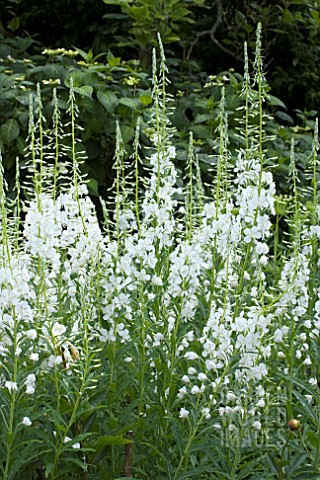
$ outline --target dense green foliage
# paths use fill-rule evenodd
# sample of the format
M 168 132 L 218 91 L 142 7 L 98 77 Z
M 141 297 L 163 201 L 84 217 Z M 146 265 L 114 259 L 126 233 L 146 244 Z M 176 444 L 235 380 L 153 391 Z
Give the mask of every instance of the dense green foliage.
M 2 0 L 0 4 L 2 13 L 2 34 L 7 36 L 28 34 L 39 42 L 41 46 L 54 48 L 75 46 L 86 50 L 93 49 L 95 54 L 110 50 L 126 59 L 139 58 L 145 68 L 151 62 L 151 46 L 155 44 L 157 30 L 161 33 L 164 43 L 170 46 L 172 53 L 179 65 L 180 74 L 205 70 L 210 75 L 232 67 L 240 71 L 243 62 L 242 47 L 245 40 L 251 47 L 254 43 L 254 34 L 258 20 L 262 23 L 264 34 L 264 49 L 269 80 L 274 94 L 282 99 L 292 112 L 296 108 L 311 110 L 318 107 L 320 101 L 318 84 L 320 59 L 319 43 L 320 5 L 319 0 L 265 0 L 261 1 L 223 0 L 208 1 L 142 0 L 63 0 L 36 2 L 32 0 Z

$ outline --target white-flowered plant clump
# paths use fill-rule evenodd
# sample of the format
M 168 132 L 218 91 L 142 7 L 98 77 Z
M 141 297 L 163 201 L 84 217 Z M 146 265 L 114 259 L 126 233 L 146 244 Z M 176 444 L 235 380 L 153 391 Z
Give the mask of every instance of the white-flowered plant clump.
M 224 89 L 219 108 L 217 144 L 219 149 L 212 187 L 205 189 L 191 138 L 188 157 L 188 173 L 183 183 L 178 174 L 177 156 L 166 87 L 169 79 L 162 47 L 158 76 L 155 56 L 153 64 L 153 106 L 150 113 L 151 144 L 142 155 L 139 148 L 139 123 L 133 148 L 135 179 L 127 161 L 119 124 L 116 129 L 115 176 L 113 195 L 101 204 L 105 219 L 99 221 L 81 173 L 76 121 L 77 111 L 73 81 L 70 86 L 68 134 L 74 145 L 62 148 L 63 134 L 47 141 L 56 147 L 45 169 L 43 153 L 49 152 L 44 133 L 39 90 L 35 117 L 30 122 L 29 172 L 26 201 L 8 202 L 2 168 L 0 174 L 1 253 L 0 264 L 0 458 L 1 479 L 22 478 L 21 459 L 17 457 L 15 443 L 21 434 L 26 450 L 24 464 L 38 477 L 58 480 L 74 474 L 70 465 L 82 474 L 96 475 L 99 459 L 107 458 L 101 470 L 114 479 L 120 475 L 115 453 L 117 446 L 125 445 L 126 476 L 140 476 L 133 459 L 134 474 L 130 470 L 132 438 L 138 443 L 140 464 L 154 456 L 174 458 L 163 478 L 189 478 L 189 461 L 207 475 L 198 457 L 199 438 L 211 458 L 219 451 L 235 452 L 228 478 L 236 478 L 241 459 L 241 443 L 261 439 L 268 420 L 268 409 L 281 402 L 285 387 L 292 405 L 295 397 L 311 406 L 317 401 L 318 368 L 314 360 L 320 335 L 320 284 L 318 272 L 319 212 L 317 191 L 313 191 L 311 219 L 305 211 L 296 230 L 299 207 L 293 154 L 291 161 L 295 209 L 288 222 L 288 246 L 281 259 L 271 256 L 276 240 L 274 225 L 277 197 L 272 173 L 267 169 L 263 121 L 250 127 L 249 120 L 260 116 L 267 93 L 261 60 L 256 59 L 252 83 L 246 69 L 243 91 L 244 129 L 239 128 L 243 146 L 235 155 L 228 150 L 227 114 Z M 141 162 L 149 174 L 140 182 L 138 171 Z M 55 96 L 54 125 L 59 129 L 58 103 Z M 294 392 L 294 372 L 299 372 L 299 392 Z M 314 141 L 313 164 L 317 166 L 318 144 Z M 66 150 L 71 161 L 61 161 Z M 279 398 L 273 397 L 279 383 Z M 66 170 L 72 178 L 68 185 Z

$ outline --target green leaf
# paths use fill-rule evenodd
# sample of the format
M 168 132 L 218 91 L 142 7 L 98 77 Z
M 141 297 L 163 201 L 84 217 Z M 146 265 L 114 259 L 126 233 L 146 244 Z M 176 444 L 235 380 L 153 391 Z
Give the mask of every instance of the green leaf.
M 123 105 L 134 110 L 136 110 L 139 106 L 139 102 L 137 99 L 127 98 L 122 98 L 119 100 L 119 104 Z
M 180 41 L 180 37 L 177 35 L 174 34 L 170 34 L 164 37 L 166 42 L 167 43 L 176 42 Z
M 103 0 L 104 2 L 105 3 L 109 5 L 127 6 L 129 5 L 131 0 Z
M 4 144 L 9 144 L 19 136 L 20 130 L 18 123 L 15 119 L 11 118 L 13 119 L 8 119 L 0 128 L 0 135 L 2 140 Z
M 8 28 L 13 32 L 14 32 L 19 29 L 20 25 L 20 17 L 16 16 L 12 18 L 8 24 Z
M 103 109 L 99 103 L 91 101 L 92 105 L 92 106 L 97 108 L 96 109 L 96 113 L 95 114 L 90 112 L 86 115 L 85 116 L 88 127 L 92 129 L 92 131 L 99 133 L 103 130 L 105 124 L 104 113 Z M 86 138 L 90 140 L 90 137 Z
M 319 421 L 316 409 L 307 401 L 305 397 L 295 390 L 292 391 L 295 396 L 300 402 L 303 408 L 303 412 L 304 416 L 310 420 L 314 425 L 318 429 Z
M 309 431 L 308 431 L 306 435 L 308 441 L 312 447 L 318 449 L 320 446 L 320 441 L 319 434 L 318 436 L 315 432 Z
M 131 126 L 125 125 L 124 125 L 120 127 L 121 129 L 122 138 L 124 143 L 127 143 L 133 139 L 135 131 L 134 130 Z
M 194 124 L 200 124 L 206 122 L 211 119 L 212 119 L 212 114 L 210 113 L 204 113 L 202 114 L 197 114 L 195 120 L 194 119 Z
M 212 467 L 204 465 L 205 466 L 201 466 L 194 468 L 183 474 L 178 477 L 178 480 L 182 480 L 184 479 L 186 480 L 190 478 L 198 475 L 202 473 L 216 472 L 215 471 L 215 467 Z M 225 477 L 227 478 L 231 478 L 233 477 L 227 476 Z
M 286 113 L 282 111 L 277 111 L 274 115 L 284 121 L 293 125 L 294 123 L 294 121 L 292 117 Z
M 61 413 L 64 415 L 69 415 L 73 410 L 73 405 L 70 404 L 65 398 L 61 397 L 60 401 L 60 405 Z M 63 428 L 64 430 L 64 427 Z
M 192 130 L 196 137 L 207 140 L 210 136 L 210 133 L 209 128 L 206 127 L 202 125 L 193 125 L 190 129 Z
M 79 70 L 72 70 L 65 79 L 65 81 L 64 82 L 67 87 L 70 88 L 70 80 L 71 76 L 73 80 L 73 86 L 75 87 L 79 87 L 83 85 L 85 76 L 86 76 L 85 73 Z
M 291 13 L 288 9 L 285 9 L 283 12 L 283 21 L 286 23 L 292 23 L 293 21 L 293 17 Z
M 241 467 L 241 472 L 237 475 L 236 480 L 243 480 L 248 477 L 248 476 L 250 473 L 254 473 L 256 470 L 256 466 L 260 463 L 261 459 L 259 458 L 248 462 L 242 466 Z
M 278 459 L 276 458 L 275 460 L 277 464 L 279 469 L 280 469 L 290 464 L 290 460 L 284 459 Z
M 300 454 L 299 453 L 295 456 L 293 460 L 289 466 L 287 470 L 288 475 L 292 475 L 296 473 L 297 468 L 304 462 L 308 456 L 308 452 L 304 452 Z
M 107 91 L 105 92 L 97 92 L 97 97 L 99 101 L 106 109 L 110 114 L 114 113 L 117 107 L 119 102 L 117 96 L 111 91 Z
M 111 68 L 117 66 L 121 63 L 121 57 L 116 57 L 109 51 L 107 55 L 107 59 L 109 64 Z
M 229 78 L 230 80 L 230 84 L 234 87 L 236 87 L 237 86 L 239 82 L 236 76 L 234 75 L 230 72 L 228 72 Z
M 95 196 L 99 196 L 99 192 L 98 189 L 99 185 L 97 180 L 93 178 L 90 178 L 87 180 L 87 184 L 89 191 L 90 194 Z
M 99 438 L 100 439 L 89 446 L 94 448 L 95 454 L 91 459 L 90 463 L 96 464 L 100 462 L 104 458 L 108 451 L 108 447 L 113 446 L 119 446 L 133 443 L 133 441 L 120 435 L 116 435 L 112 436 L 103 436 Z
M 174 20 L 182 20 L 183 18 L 191 13 L 187 8 L 179 7 L 180 8 L 176 8 L 171 14 L 170 17 Z
M 48 477 L 50 473 L 52 473 L 54 469 L 54 464 L 50 463 L 46 465 L 45 474 L 46 477 Z
M 108 14 L 104 14 L 102 18 L 110 19 L 121 20 L 128 18 L 128 15 L 121 13 L 110 13 Z
M 320 472 L 315 468 L 311 466 L 305 466 L 300 468 L 296 471 L 294 477 L 293 475 L 292 479 L 297 480 L 308 480 L 314 478 L 320 478 Z
M 133 6 L 129 8 L 129 15 L 135 19 L 137 20 L 142 19 L 144 20 L 145 19 L 149 18 L 149 14 L 147 5 L 145 5 L 140 7 L 136 6 Z
M 74 87 L 74 91 L 79 94 L 83 96 L 87 97 L 91 99 L 92 98 L 93 88 L 94 87 L 88 86 L 83 86 L 81 87 Z
M 319 19 L 320 15 L 319 11 L 313 10 L 311 10 L 310 13 L 311 15 L 318 24 L 320 19 L 320 17 Z
M 83 462 L 79 459 L 72 457 L 68 457 L 68 461 L 64 468 L 63 467 L 59 469 L 59 474 L 60 478 L 65 478 L 67 477 L 62 477 L 62 474 L 73 472 L 74 472 L 75 468 L 74 466 L 70 465 L 72 463 L 76 465 L 85 471 L 87 468 L 87 464 Z
M 77 47 L 74 47 L 75 49 L 85 61 L 88 61 L 89 59 L 88 54 L 83 50 Z
M 119 435 L 114 435 L 116 436 L 104 436 L 100 437 L 95 446 L 96 451 L 100 450 L 106 446 L 110 446 L 123 445 L 134 443 L 133 442 L 132 440 Z
M 268 453 L 266 457 L 268 461 L 270 467 L 274 474 L 278 475 L 279 469 L 275 458 Z
M 282 108 L 287 109 L 286 105 L 278 98 L 272 95 L 267 95 L 267 98 L 270 105 L 279 106 L 284 107 Z
M 152 103 L 152 98 L 149 96 L 145 95 L 141 95 L 139 98 L 140 103 L 141 102 L 143 106 L 146 106 Z
M 48 78 L 53 79 L 58 79 L 63 78 L 65 73 L 65 69 L 60 65 L 56 64 L 48 64 L 43 67 L 43 72 Z

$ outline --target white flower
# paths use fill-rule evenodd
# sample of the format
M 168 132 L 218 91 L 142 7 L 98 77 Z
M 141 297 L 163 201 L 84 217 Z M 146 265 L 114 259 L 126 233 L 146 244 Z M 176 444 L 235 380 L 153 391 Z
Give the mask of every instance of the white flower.
M 123 360 L 127 363 L 131 363 L 133 361 L 132 357 L 128 356 L 130 357 L 127 357 Z
M 310 384 L 314 386 L 318 385 L 316 384 L 318 383 L 316 378 L 310 378 L 309 381 Z
M 268 257 L 266 255 L 262 255 L 260 258 L 260 264 L 264 266 L 266 266 L 268 262 Z
M 81 447 L 80 443 L 78 442 L 77 442 L 73 444 L 72 447 L 72 448 L 76 449 L 80 449 Z
M 15 382 L 10 381 L 6 381 L 5 383 L 5 387 L 9 390 L 10 394 L 12 390 L 16 390 L 16 391 L 18 390 L 17 383 Z
M 186 359 L 190 360 L 194 360 L 198 358 L 198 356 L 195 352 L 189 351 L 191 352 L 186 352 L 184 356 Z
M 54 365 L 59 365 L 61 364 L 63 360 L 62 361 L 62 357 L 61 355 L 57 355 L 54 359 L 53 361 Z
M 27 376 L 26 383 L 26 394 L 33 395 L 35 391 L 35 385 L 36 377 L 34 374 L 30 374 Z
M 262 426 L 261 422 L 259 421 L 255 421 L 253 424 L 253 425 L 256 430 L 260 430 Z
M 33 393 L 34 395 L 35 390 L 34 386 L 31 384 L 27 384 L 26 389 L 26 394 L 32 395 Z
M 182 418 L 188 418 L 189 414 L 189 411 L 183 408 L 181 408 L 180 411 L 179 417 Z
M 274 340 L 277 344 L 278 343 L 282 342 L 283 338 L 282 331 L 280 329 L 276 329 L 274 335 Z
M 154 278 L 153 276 L 152 283 L 155 286 L 162 286 L 163 284 L 162 279 L 160 277 L 156 276 Z
M 157 342 L 158 346 L 160 343 L 159 343 L 162 339 L 163 341 L 164 335 L 162 333 L 156 333 L 154 337 L 154 341 Z
M 37 331 L 35 329 L 31 329 L 26 332 L 26 334 L 27 338 L 31 340 L 33 340 L 37 338 Z
M 206 417 L 204 418 L 209 419 L 211 417 L 210 410 L 209 408 L 205 407 L 204 406 L 201 410 L 201 413 Z
M 305 397 L 308 403 L 312 403 L 313 399 L 313 396 L 311 395 L 305 395 Z
M 206 360 L 206 366 L 207 370 L 216 370 L 217 366 L 215 362 L 211 360 Z
M 182 398 L 187 394 L 187 390 L 186 387 L 183 387 L 179 389 L 179 393 L 177 394 L 178 398 Z
M 191 393 L 195 395 L 199 394 L 201 392 L 200 388 L 196 385 L 194 385 L 191 390 Z
M 260 384 L 257 388 L 257 393 L 259 396 L 263 396 L 265 395 L 265 391 L 261 385 Z
M 52 330 L 52 335 L 55 337 L 60 336 L 64 334 L 66 330 L 66 327 L 63 325 L 57 322 L 53 325 Z
M 203 373 L 199 373 L 198 376 L 198 380 L 203 382 L 203 381 L 207 380 L 207 376 Z
M 189 367 L 188 369 L 188 373 L 189 375 L 193 375 L 197 373 L 196 369 L 192 368 L 194 367 Z
M 265 407 L 265 401 L 262 399 L 260 399 L 257 403 L 257 407 L 258 407 L 262 408 Z
M 252 297 L 256 297 L 258 295 L 258 291 L 257 287 L 252 287 L 251 291 L 251 295 Z
M 35 382 L 36 380 L 36 376 L 33 374 L 29 374 L 27 377 L 26 383 L 27 382 L 29 384 L 31 384 Z
M 26 426 L 30 426 L 32 425 L 32 421 L 27 417 L 23 417 L 23 419 L 21 423 L 22 424 Z
M 305 365 L 311 365 L 312 363 L 312 362 L 309 356 L 303 361 L 304 366 Z
M 226 396 L 227 401 L 234 401 L 236 398 L 235 394 L 231 393 L 233 392 L 228 392 Z
M 31 353 L 29 357 L 30 359 L 30 360 L 34 361 L 38 361 L 39 359 L 39 354 L 37 353 L 32 353 L 32 355 Z
M 194 339 L 194 331 L 189 331 L 186 335 L 186 339 L 190 342 L 192 342 Z

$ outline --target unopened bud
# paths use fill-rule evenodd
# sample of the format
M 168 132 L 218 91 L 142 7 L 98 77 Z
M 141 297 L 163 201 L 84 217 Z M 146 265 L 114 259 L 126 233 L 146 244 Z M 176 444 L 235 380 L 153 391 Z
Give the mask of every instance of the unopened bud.
M 288 422 L 288 426 L 292 431 L 294 430 L 298 430 L 300 426 L 300 421 L 296 419 L 292 419 Z

